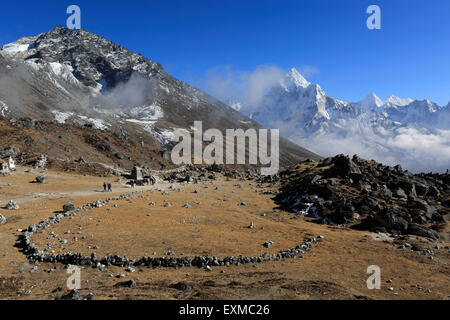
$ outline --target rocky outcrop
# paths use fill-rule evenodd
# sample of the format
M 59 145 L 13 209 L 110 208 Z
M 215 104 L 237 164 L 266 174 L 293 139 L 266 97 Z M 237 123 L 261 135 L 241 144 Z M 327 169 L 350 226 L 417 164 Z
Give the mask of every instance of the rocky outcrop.
M 282 178 L 280 192 L 276 199 L 282 208 L 298 214 L 302 214 L 316 218 L 322 223 L 345 224 L 358 224 L 365 229 L 381 231 L 388 231 L 401 234 L 415 234 L 435 239 L 439 237 L 437 233 L 426 226 L 434 224 L 445 223 L 444 215 L 450 213 L 448 206 L 448 198 L 450 194 L 450 174 L 413 174 L 402 170 L 401 166 L 392 167 L 383 165 L 374 161 L 366 161 L 356 156 L 352 158 L 342 155 L 338 155 L 318 162 L 304 162 L 280 174 Z

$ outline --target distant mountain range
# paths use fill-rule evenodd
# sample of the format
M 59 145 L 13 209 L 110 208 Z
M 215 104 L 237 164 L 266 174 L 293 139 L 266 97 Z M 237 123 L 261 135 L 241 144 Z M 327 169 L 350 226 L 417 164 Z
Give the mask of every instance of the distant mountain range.
M 85 30 L 72 30 L 59 26 L 48 32 L 22 38 L 12 43 L 2 46 L 0 50 L 0 116 L 11 118 L 28 117 L 34 119 L 73 124 L 81 126 L 88 125 L 99 130 L 109 130 L 121 136 L 125 133 L 139 140 L 150 140 L 150 144 L 159 144 L 161 151 L 179 141 L 172 131 L 179 128 L 192 132 L 193 121 L 203 121 L 203 128 L 234 129 L 262 128 L 259 124 L 205 93 L 169 75 L 160 64 L 122 47 L 106 39 Z M 280 142 L 280 162 L 282 166 L 292 165 L 305 158 L 319 159 L 319 156 L 281 137 Z
M 325 156 L 339 153 L 356 154 L 390 164 L 401 164 L 413 171 L 443 171 L 450 167 L 450 105 L 441 106 L 429 100 L 418 101 L 409 98 L 403 99 L 392 95 L 384 101 L 372 93 L 359 102 L 349 102 L 333 98 L 327 95 L 319 85 L 310 83 L 295 69 L 291 69 L 289 73 L 266 93 L 256 111 L 249 114 L 252 119 L 267 127 L 280 129 L 281 134 L 294 142 L 299 143 L 313 151 Z M 238 107 L 241 112 L 246 113 L 246 106 L 234 101 L 232 107 Z

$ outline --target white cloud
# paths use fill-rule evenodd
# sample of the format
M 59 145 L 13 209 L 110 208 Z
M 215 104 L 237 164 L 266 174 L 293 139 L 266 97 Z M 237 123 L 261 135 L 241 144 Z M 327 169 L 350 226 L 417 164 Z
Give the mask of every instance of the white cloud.
M 235 69 L 231 66 L 218 67 L 208 70 L 206 74 L 204 87 L 209 93 L 225 103 L 237 101 L 246 108 L 246 112 L 257 107 L 266 91 L 281 80 L 285 73 L 281 68 L 273 65 L 257 66 L 253 71 L 249 72 Z
M 303 65 L 297 68 L 300 73 L 306 78 L 309 78 L 314 75 L 320 73 L 320 71 L 317 67 L 305 65 Z
M 352 155 L 357 154 L 363 158 L 368 159 L 373 159 L 384 164 L 391 165 L 401 164 L 404 168 L 414 172 L 444 172 L 450 168 L 450 130 L 437 130 L 435 131 L 421 130 L 414 128 L 403 127 L 391 132 L 389 136 L 380 135 L 373 132 L 363 134 L 351 133 L 344 136 L 331 133 L 315 135 L 305 138 L 297 136 L 291 138 L 291 140 L 323 156 L 333 156 L 340 153 Z

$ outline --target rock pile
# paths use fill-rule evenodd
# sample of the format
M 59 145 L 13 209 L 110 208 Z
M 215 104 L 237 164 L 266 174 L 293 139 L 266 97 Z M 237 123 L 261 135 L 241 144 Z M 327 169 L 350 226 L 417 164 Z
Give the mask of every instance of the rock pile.
M 280 192 L 276 199 L 282 208 L 295 213 L 303 214 L 316 218 L 325 223 L 342 224 L 352 224 L 366 230 L 389 232 L 400 234 L 412 234 L 437 239 L 440 235 L 432 228 L 437 229 L 445 223 L 444 215 L 450 213 L 449 205 L 450 193 L 450 174 L 413 174 L 404 170 L 398 165 L 394 167 L 386 166 L 374 161 L 368 161 L 355 156 L 351 159 L 347 156 L 339 155 L 332 158 L 327 158 L 319 162 L 302 163 L 282 173 Z
M 6 148 L 0 151 L 0 159 L 3 159 L 11 157 L 14 158 L 20 155 L 21 152 L 19 148 L 15 146 L 7 146 Z

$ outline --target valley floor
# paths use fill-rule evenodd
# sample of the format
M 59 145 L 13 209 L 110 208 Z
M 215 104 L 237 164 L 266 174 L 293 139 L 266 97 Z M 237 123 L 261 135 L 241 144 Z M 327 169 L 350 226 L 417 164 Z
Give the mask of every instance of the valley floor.
M 131 188 L 115 178 L 101 178 L 48 171 L 48 182 L 44 184 L 31 183 L 40 172 L 26 173 L 24 167 L 20 167 L 12 176 L 0 177 L 0 214 L 6 217 L 7 223 L 0 226 L 0 299 L 55 299 L 68 292 L 66 282 L 69 276 L 64 265 L 47 263 L 31 264 L 15 245 L 19 231 L 52 216 L 70 201 L 79 206 L 96 200 L 140 190 L 144 192 L 122 200 L 112 201 L 103 207 L 81 212 L 76 216 L 65 218 L 42 233 L 33 234 L 33 241 L 41 250 L 49 246 L 55 253 L 76 252 L 88 255 L 94 252 L 100 257 L 112 253 L 133 258 L 166 256 L 170 250 L 177 257 L 204 255 L 223 257 L 233 255 L 257 256 L 295 247 L 306 238 L 321 235 L 325 238 L 315 244 L 311 250 L 296 258 L 235 266 L 216 266 L 209 270 L 195 267 L 175 268 L 136 267 L 133 273 L 124 268 L 109 266 L 104 270 L 89 267 L 81 268 L 81 294 L 95 293 L 97 300 L 110 299 L 449 299 L 450 255 L 447 231 L 441 241 L 434 242 L 413 236 L 397 240 L 385 235 L 353 230 L 343 227 L 314 224 L 310 219 L 279 210 L 272 199 L 274 195 L 262 191 L 271 189 L 254 181 L 228 180 L 220 175 L 216 181 L 204 181 L 197 184 L 178 184 L 160 183 L 154 186 Z M 366 285 L 367 267 L 375 264 L 381 268 L 381 289 L 369 290 Z M 116 284 L 131 279 L 136 280 L 136 288 L 117 287 Z M 10 199 L 15 201 L 20 205 L 20 210 L 7 210 L 3 208 Z M 102 193 L 103 181 L 112 183 L 113 193 Z M 170 287 L 179 282 L 189 285 L 191 290 L 181 290 Z M 68 241 L 64 244 L 52 237 L 52 233 Z M 268 249 L 262 245 L 267 241 L 273 241 L 274 245 Z M 416 250 L 403 246 L 406 242 L 410 243 Z M 248 228 L 253 221 L 254 228 Z

